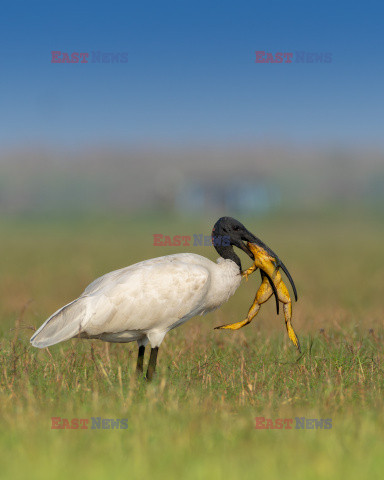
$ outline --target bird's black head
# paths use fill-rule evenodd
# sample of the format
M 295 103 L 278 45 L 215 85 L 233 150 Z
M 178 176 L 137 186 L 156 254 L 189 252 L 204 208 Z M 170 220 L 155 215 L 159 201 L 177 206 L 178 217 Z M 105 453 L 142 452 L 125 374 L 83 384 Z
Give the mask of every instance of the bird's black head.
M 212 242 L 216 250 L 222 258 L 233 260 L 238 265 L 241 271 L 241 261 L 234 251 L 233 246 L 237 247 L 244 251 L 253 261 L 255 257 L 244 242 L 249 242 L 257 245 L 262 248 L 272 257 L 276 259 L 276 263 L 286 274 L 290 281 L 293 288 L 296 300 L 297 300 L 297 292 L 292 278 L 284 264 L 274 252 L 257 237 L 249 231 L 246 228 L 241 222 L 231 217 L 221 217 L 215 224 L 212 231 Z
M 253 260 L 255 255 L 249 250 L 244 242 L 249 242 L 254 243 L 264 248 L 269 253 L 275 255 L 262 241 L 253 234 L 247 230 L 243 224 L 237 220 L 231 217 L 221 217 L 215 224 L 212 231 L 212 242 L 219 255 L 224 258 L 233 260 L 238 265 L 241 271 L 241 261 L 234 251 L 233 246 L 237 247 L 244 251 Z

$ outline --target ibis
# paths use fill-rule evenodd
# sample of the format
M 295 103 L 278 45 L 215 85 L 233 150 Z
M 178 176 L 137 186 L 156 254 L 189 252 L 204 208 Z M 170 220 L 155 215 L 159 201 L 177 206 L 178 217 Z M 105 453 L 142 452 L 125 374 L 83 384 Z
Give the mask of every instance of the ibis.
M 254 260 L 254 255 L 245 242 L 258 245 L 278 258 L 262 241 L 245 228 L 243 224 L 231 217 L 222 217 L 215 224 L 212 231 L 212 242 L 219 256 L 216 262 L 195 253 L 181 253 L 149 259 L 106 274 L 92 282 L 79 297 L 58 310 L 45 321 L 30 339 L 31 343 L 34 347 L 43 348 L 74 338 L 97 339 L 108 342 L 125 343 L 136 341 L 138 345 L 138 353 L 136 370 L 139 375 L 143 375 L 145 347 L 149 343 L 151 348 L 146 379 L 151 380 L 156 369 L 158 350 L 166 334 L 171 330 L 183 324 L 191 318 L 215 310 L 227 301 L 235 292 L 241 283 L 242 275 L 241 262 L 233 247 L 238 247 Z M 276 289 L 271 281 L 271 286 L 276 296 Z

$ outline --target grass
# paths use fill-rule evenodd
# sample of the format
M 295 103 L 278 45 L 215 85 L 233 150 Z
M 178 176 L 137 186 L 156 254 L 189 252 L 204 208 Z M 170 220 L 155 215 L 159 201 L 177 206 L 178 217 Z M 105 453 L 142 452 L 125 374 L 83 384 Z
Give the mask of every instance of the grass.
M 354 216 L 338 215 L 315 218 L 275 218 L 244 222 L 278 252 L 292 273 L 299 291 L 299 302 L 294 305 L 293 323 L 302 345 L 303 355 L 299 356 L 287 339 L 282 318 L 273 314 L 273 303 L 264 306 L 251 325 L 237 332 L 212 330 L 214 326 L 242 319 L 251 303 L 259 281 L 256 274 L 219 310 L 205 317 L 198 317 L 167 335 L 160 349 L 158 375 L 151 385 L 135 379 L 136 344 L 119 345 L 73 340 L 42 351 L 28 345 L 32 331 L 53 311 L 78 295 L 88 283 L 100 274 L 142 259 L 178 251 L 193 251 L 215 259 L 213 248 L 152 247 L 152 233 L 188 234 L 209 232 L 209 222 L 153 218 L 146 221 L 133 218 L 36 220 L 4 219 L 1 224 L 2 266 L 1 274 L 0 339 L 0 461 L 2 478 L 102 478 L 126 475 L 130 479 L 152 477 L 157 479 L 286 478 L 381 478 L 384 465 L 383 373 L 382 276 L 382 221 L 367 216 L 357 222 Z M 128 429 L 51 430 L 51 418 L 98 418 L 127 418 Z M 265 430 L 255 429 L 255 417 L 273 418 L 332 418 L 332 429 L 299 429 Z

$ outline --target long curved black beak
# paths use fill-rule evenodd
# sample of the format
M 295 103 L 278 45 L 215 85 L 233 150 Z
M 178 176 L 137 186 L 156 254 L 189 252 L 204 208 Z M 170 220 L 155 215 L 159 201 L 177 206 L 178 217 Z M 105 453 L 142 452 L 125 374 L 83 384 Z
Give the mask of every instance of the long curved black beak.
M 248 242 L 253 243 L 264 249 L 269 255 L 276 259 L 277 266 L 281 268 L 284 272 L 289 280 L 293 290 L 296 302 L 298 298 L 296 288 L 293 280 L 288 270 L 284 264 L 279 258 L 276 253 L 272 250 L 261 240 L 253 234 L 247 230 L 242 236 L 242 240 Z M 238 247 L 240 248 L 254 261 L 254 254 L 249 250 L 245 244 Z

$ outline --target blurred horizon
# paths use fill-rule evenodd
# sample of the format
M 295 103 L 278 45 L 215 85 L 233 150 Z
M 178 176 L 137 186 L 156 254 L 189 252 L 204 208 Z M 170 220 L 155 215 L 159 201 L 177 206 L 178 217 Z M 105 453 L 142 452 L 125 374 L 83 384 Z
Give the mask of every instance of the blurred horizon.
M 43 148 L 11 150 L 0 157 L 0 214 L 97 213 L 133 213 L 137 211 L 154 211 L 174 213 L 233 215 L 267 215 L 282 211 L 304 212 L 328 209 L 333 206 L 342 209 L 359 207 L 382 212 L 384 205 L 384 171 L 383 154 L 380 150 L 370 149 L 310 148 L 265 145 L 260 147 L 244 146 L 203 146 L 186 149 L 173 147 L 119 149 L 112 146 L 71 151 Z

